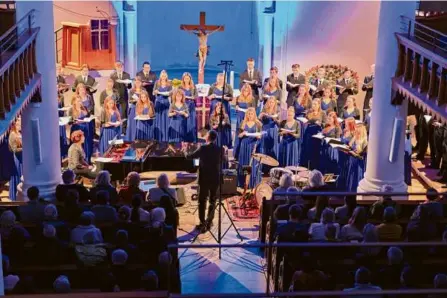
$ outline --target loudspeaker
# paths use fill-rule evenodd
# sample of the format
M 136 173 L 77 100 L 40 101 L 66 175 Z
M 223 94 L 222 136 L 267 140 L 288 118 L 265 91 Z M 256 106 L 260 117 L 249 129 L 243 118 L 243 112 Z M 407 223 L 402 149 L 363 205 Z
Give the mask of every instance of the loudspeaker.
M 223 195 L 229 195 L 236 194 L 237 192 L 237 172 L 234 170 L 225 170 L 224 169 L 223 174 L 222 194 Z M 219 194 L 219 189 L 218 192 Z
M 180 205 L 184 205 L 186 202 L 186 198 L 184 188 L 178 188 L 176 189 L 178 204 Z

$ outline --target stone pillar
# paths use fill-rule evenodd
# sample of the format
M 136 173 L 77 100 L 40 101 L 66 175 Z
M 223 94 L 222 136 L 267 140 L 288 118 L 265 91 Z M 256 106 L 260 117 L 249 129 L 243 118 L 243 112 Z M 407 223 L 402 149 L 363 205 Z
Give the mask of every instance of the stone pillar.
M 370 192 L 379 191 L 383 185 L 391 185 L 396 192 L 407 192 L 407 186 L 404 181 L 404 157 L 405 125 L 407 110 L 407 101 L 396 107 L 391 104 L 391 79 L 394 75 L 396 70 L 398 57 L 398 47 L 395 35 L 396 32 L 401 32 L 401 15 L 414 19 L 417 1 L 381 1 L 380 8 L 377 48 L 375 66 L 374 99 L 374 105 L 372 115 L 368 147 L 367 167 L 364 179 L 359 183 L 358 192 Z M 396 134 L 396 141 L 399 146 L 398 155 L 394 162 L 389 162 L 389 157 L 392 140 L 394 123 L 396 119 L 404 119 L 404 124 Z
M 272 37 L 273 21 L 273 14 L 269 13 L 264 13 L 264 26 L 263 30 L 264 34 L 263 57 L 263 61 L 262 74 L 265 78 L 269 76 L 269 71 L 272 66 L 272 41 L 273 35 Z
M 135 76 L 137 68 L 137 49 L 136 45 L 137 41 L 137 15 L 135 10 L 127 11 L 126 10 L 123 12 L 124 18 L 124 34 L 125 38 L 124 45 L 124 67 L 125 71 L 129 73 L 131 77 Z
M 31 186 L 37 186 L 42 197 L 46 199 L 53 199 L 56 187 L 61 181 L 61 169 L 57 95 L 55 60 L 55 37 L 53 23 L 53 1 L 16 1 L 16 16 L 17 20 L 28 13 L 31 9 L 35 9 L 34 27 L 40 27 L 36 42 L 37 71 L 41 74 L 41 91 L 42 103 L 30 103 L 22 114 L 23 161 L 23 175 L 22 182 L 18 188 L 18 200 L 26 200 L 26 190 Z

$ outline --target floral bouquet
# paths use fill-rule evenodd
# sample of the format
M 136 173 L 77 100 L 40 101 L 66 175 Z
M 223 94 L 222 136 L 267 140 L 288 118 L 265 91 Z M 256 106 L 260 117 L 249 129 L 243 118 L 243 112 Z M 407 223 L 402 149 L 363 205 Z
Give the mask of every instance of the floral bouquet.
M 317 77 L 318 70 L 320 67 L 325 68 L 326 72 L 325 76 L 325 80 L 329 81 L 331 85 L 335 86 L 337 81 L 338 80 L 342 78 L 343 78 L 343 74 L 345 70 L 350 70 L 352 74 L 352 78 L 356 81 L 357 85 L 359 85 L 359 77 L 357 72 L 349 68 L 348 66 L 323 64 L 324 65 L 317 65 L 311 68 L 305 72 L 306 80 L 308 82 L 311 80 L 316 79 Z

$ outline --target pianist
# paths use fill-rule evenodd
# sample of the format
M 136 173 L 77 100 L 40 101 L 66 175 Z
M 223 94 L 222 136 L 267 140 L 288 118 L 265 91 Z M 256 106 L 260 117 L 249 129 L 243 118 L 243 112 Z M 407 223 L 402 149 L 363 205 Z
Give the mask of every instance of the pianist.
M 80 130 L 77 130 L 71 133 L 71 140 L 72 144 L 68 151 L 68 168 L 70 169 L 77 175 L 83 176 L 87 178 L 94 179 L 96 176 L 96 174 L 93 167 L 89 166 L 86 160 L 86 155 L 83 146 L 85 139 L 84 133 Z

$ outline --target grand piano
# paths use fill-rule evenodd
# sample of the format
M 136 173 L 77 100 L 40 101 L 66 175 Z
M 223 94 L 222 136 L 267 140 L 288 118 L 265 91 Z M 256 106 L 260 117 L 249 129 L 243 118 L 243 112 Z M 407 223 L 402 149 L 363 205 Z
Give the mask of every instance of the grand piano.
M 154 141 L 136 141 L 134 142 L 124 142 L 112 144 L 104 154 L 104 156 L 96 161 L 96 165 L 102 170 L 106 170 L 110 172 L 114 181 L 123 181 L 129 172 L 134 171 L 138 172 L 151 171 L 181 171 L 194 172 L 197 170 L 194 166 L 193 159 L 185 159 L 185 151 L 188 155 L 198 149 L 202 145 L 199 143 L 170 143 Z

